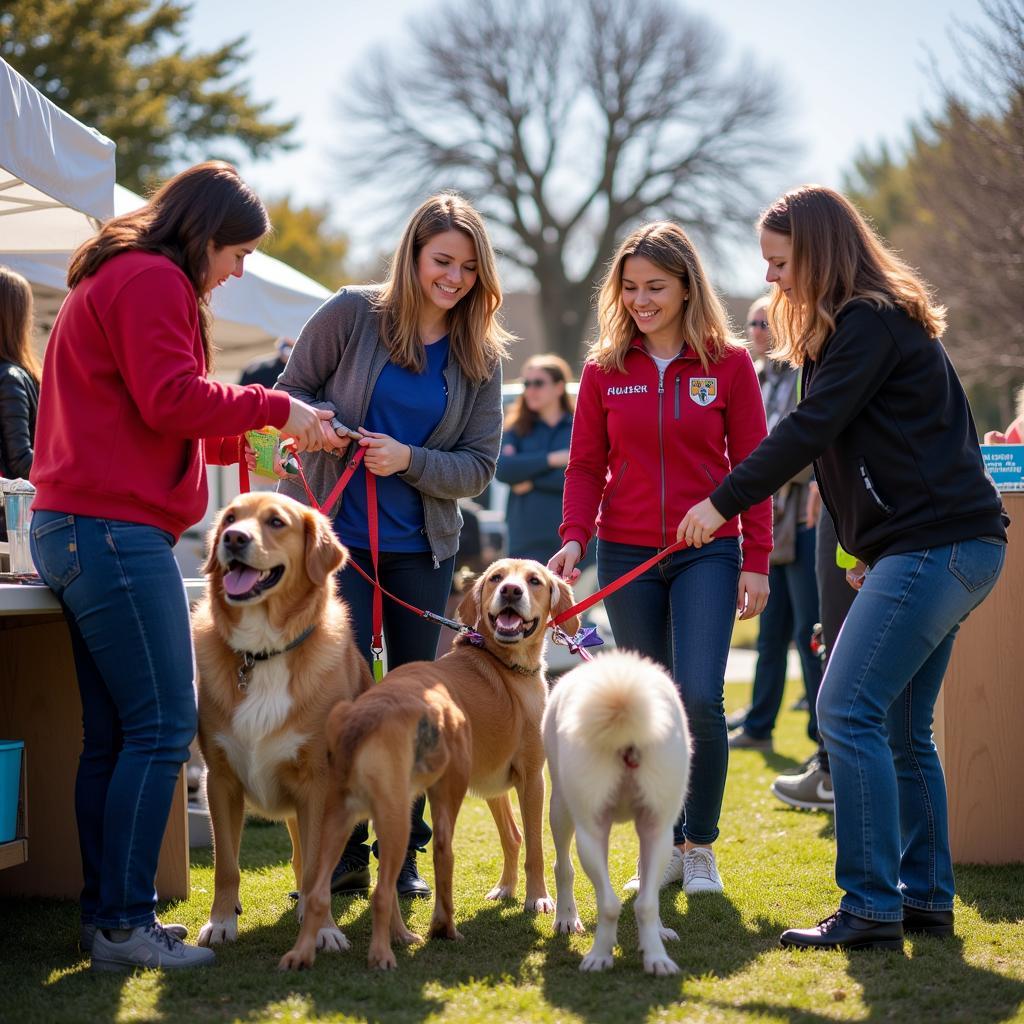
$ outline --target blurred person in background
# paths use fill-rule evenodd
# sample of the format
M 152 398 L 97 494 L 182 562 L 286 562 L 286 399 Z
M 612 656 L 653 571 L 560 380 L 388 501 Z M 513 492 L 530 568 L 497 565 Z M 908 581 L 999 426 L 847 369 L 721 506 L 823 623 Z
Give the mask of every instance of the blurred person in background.
M 1024 385 L 1022 385 L 1016 394 L 1015 418 L 1004 431 L 993 430 L 985 433 L 984 438 L 984 444 L 1024 444 Z
M 259 384 L 267 388 L 273 388 L 286 367 L 289 356 L 296 341 L 290 337 L 283 336 L 276 339 L 275 344 L 275 354 L 267 358 L 253 361 L 245 366 L 239 380 L 240 385 Z

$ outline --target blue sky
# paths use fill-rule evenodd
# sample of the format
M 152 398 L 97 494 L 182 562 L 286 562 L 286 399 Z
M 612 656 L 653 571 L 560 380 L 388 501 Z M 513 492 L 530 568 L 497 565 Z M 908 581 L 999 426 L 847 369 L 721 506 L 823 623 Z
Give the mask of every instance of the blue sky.
M 941 74 L 954 76 L 958 67 L 948 35 L 957 23 L 976 24 L 980 17 L 979 0 L 791 0 L 787 3 L 717 0 L 712 3 L 685 5 L 702 13 L 723 32 L 730 56 L 739 62 L 754 59 L 775 72 L 787 88 L 786 123 L 803 150 L 784 175 L 784 187 L 812 181 L 838 187 L 858 150 L 884 140 L 897 144 L 905 138 L 908 124 L 936 105 L 936 88 L 929 66 L 931 53 Z M 339 98 L 346 75 L 379 45 L 397 45 L 409 16 L 445 16 L 446 0 L 296 0 L 250 0 L 243 6 L 215 0 L 196 0 L 186 29 L 189 46 L 206 48 L 245 33 L 253 55 L 249 68 L 254 97 L 271 102 L 274 116 L 300 118 L 297 150 L 262 162 L 240 162 L 244 175 L 265 197 L 290 193 L 302 202 L 330 202 L 338 224 L 351 234 L 356 256 L 367 256 L 381 241 L 360 230 L 359 207 L 341 193 L 331 162 L 330 150 L 345 135 L 345 117 Z M 717 276 L 724 287 L 749 293 L 757 289 L 761 267 L 759 251 L 752 236 L 749 246 L 732 247 Z

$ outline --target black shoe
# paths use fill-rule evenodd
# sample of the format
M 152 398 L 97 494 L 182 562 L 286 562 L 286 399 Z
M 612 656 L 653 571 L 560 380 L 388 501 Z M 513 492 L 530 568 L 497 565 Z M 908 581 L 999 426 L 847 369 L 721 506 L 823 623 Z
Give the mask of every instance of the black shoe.
M 805 929 L 789 929 L 780 936 L 780 944 L 784 947 L 832 949 L 903 949 L 903 922 L 873 921 L 839 910 L 813 928 Z
M 926 935 L 943 938 L 952 936 L 954 932 L 954 914 L 952 910 L 937 910 L 931 911 L 905 906 L 904 910 L 903 925 L 904 933 L 908 935 Z
M 367 894 L 371 881 L 370 871 L 368 863 L 357 859 L 349 855 L 343 854 L 332 874 L 330 889 L 333 894 Z
M 396 889 L 399 896 L 415 898 L 428 898 L 432 895 L 430 887 L 418 874 L 415 851 L 409 851 L 397 878 Z

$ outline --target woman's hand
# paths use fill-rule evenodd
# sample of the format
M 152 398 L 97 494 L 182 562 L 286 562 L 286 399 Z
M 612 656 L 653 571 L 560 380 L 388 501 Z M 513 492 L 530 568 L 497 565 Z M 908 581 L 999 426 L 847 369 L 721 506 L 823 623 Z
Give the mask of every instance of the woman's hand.
M 819 518 L 822 503 L 818 486 L 814 481 L 810 481 L 808 485 L 808 491 L 805 512 L 805 521 L 808 526 L 816 526 Z
M 523 495 L 528 493 L 534 489 L 533 481 L 525 480 L 510 486 L 510 489 L 513 494 L 519 495 Z
M 547 569 L 572 585 L 580 576 L 580 570 L 575 567 L 582 556 L 582 547 L 577 541 L 569 541 L 553 555 L 547 564 Z
M 690 509 L 678 525 L 676 537 L 678 541 L 685 540 L 689 546 L 698 548 L 713 540 L 715 531 L 726 522 L 708 498 Z
M 273 470 L 276 476 L 281 479 L 288 479 L 292 477 L 284 467 L 281 456 L 281 446 L 278 446 L 274 456 Z M 249 472 L 255 474 L 257 459 L 256 453 L 247 440 L 244 445 L 244 458 Z M 284 442 L 286 447 L 294 448 L 294 442 L 290 439 Z
M 547 456 L 547 463 L 550 468 L 563 468 L 567 466 L 569 461 L 570 453 L 568 449 L 550 451 Z
M 334 410 L 317 408 L 311 406 L 290 395 L 290 411 L 288 419 L 281 429 L 282 434 L 296 439 L 295 450 L 299 452 L 320 450 L 325 445 L 325 431 L 330 430 L 329 421 L 334 417 Z
M 854 589 L 858 591 L 862 588 L 868 570 L 866 564 L 862 561 L 858 560 L 854 566 L 846 571 L 846 579 L 849 585 Z
M 411 461 L 411 448 L 386 434 L 372 432 L 360 427 L 361 438 L 359 444 L 365 450 L 364 463 L 368 471 L 379 477 L 384 477 L 403 472 L 409 468 Z
M 739 578 L 737 602 L 738 619 L 743 620 L 752 618 L 760 614 L 764 609 L 767 603 L 769 595 L 769 584 L 767 575 L 759 573 L 742 571 Z

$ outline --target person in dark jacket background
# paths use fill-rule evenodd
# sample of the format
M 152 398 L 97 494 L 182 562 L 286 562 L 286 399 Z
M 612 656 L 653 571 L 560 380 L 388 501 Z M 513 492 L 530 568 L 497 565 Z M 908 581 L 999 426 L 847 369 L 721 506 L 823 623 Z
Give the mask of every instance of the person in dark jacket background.
M 41 369 L 32 347 L 33 323 L 33 299 L 30 285 L 26 279 L 8 268 L 0 266 L 0 477 L 28 479 L 31 470 L 38 401 L 38 387 Z M 0 539 L 7 539 L 3 503 L 0 499 Z
M 562 516 L 562 502 L 575 402 L 567 390 L 572 374 L 569 364 L 558 355 L 544 354 L 530 358 L 522 368 L 523 391 L 507 413 L 501 451 L 495 477 L 510 486 L 506 516 L 509 555 L 546 562 L 551 552 L 560 546 L 558 531 Z
M 239 385 L 259 384 L 269 389 L 273 388 L 286 367 L 289 356 L 295 344 L 295 339 L 290 337 L 282 336 L 275 340 L 275 353 L 270 357 L 250 362 L 244 368 L 239 380 Z
M 690 509 L 679 524 L 677 536 L 700 548 L 734 515 L 772 492 L 813 460 L 816 481 L 844 549 L 860 560 L 847 574 L 857 593 L 832 652 L 818 698 L 818 724 L 829 755 L 835 800 L 838 886 L 845 891 L 837 911 L 812 928 L 787 930 L 779 939 L 784 946 L 828 948 L 901 948 L 905 932 L 952 936 L 954 890 L 944 777 L 932 735 L 933 711 L 959 625 L 993 588 L 1005 562 L 1005 511 L 985 469 L 966 394 L 939 339 L 945 327 L 945 309 L 934 304 L 923 281 L 879 239 L 848 200 L 830 189 L 807 185 L 784 195 L 762 215 L 759 225 L 768 282 L 775 285 L 769 313 L 778 356 L 802 368 L 802 401 L 706 500 Z

